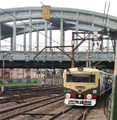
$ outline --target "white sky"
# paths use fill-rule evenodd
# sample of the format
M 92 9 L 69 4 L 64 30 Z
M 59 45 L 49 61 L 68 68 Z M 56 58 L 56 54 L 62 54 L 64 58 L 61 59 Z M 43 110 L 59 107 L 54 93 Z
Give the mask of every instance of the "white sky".
M 97 12 L 104 13 L 104 10 L 105 2 L 107 2 L 106 11 L 107 14 L 107 11 L 109 3 L 110 1 L 109 15 L 112 15 L 117 17 L 117 0 L 109 0 L 111 1 L 107 0 L 2 0 L 2 2 L 0 4 L 0 8 L 5 9 L 10 8 L 25 7 L 40 7 L 44 5 L 48 5 L 52 7 L 61 7 L 81 9 L 89 10 Z M 57 41 L 60 40 L 60 34 L 57 34 L 59 35 L 55 38 L 54 36 L 53 39 Z M 23 36 L 22 38 L 22 42 L 18 43 L 20 48 L 20 44 L 23 44 Z M 71 41 L 71 38 L 68 40 Z M 6 44 L 9 42 L 4 43 Z M 36 44 L 36 42 L 33 43 Z M 56 39 L 59 38 L 58 40 Z M 42 44 L 41 42 L 40 44 Z M 20 38 L 21 40 L 21 37 Z

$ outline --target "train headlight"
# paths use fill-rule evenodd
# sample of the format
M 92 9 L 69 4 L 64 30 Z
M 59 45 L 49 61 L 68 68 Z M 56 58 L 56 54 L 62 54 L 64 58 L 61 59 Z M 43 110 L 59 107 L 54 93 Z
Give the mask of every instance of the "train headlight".
M 91 94 L 87 94 L 87 99 L 91 99 L 92 97 L 92 95 Z
M 81 98 L 81 95 L 78 95 L 79 98 Z
M 69 98 L 70 98 L 71 95 L 68 93 L 66 95 L 67 100 Z

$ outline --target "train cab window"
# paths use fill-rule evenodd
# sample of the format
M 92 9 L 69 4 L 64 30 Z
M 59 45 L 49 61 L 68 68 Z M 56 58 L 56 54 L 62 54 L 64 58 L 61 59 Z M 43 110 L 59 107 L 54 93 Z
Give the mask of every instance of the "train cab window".
M 67 74 L 67 82 L 82 82 L 95 83 L 95 75 L 88 75 L 84 74 L 86 75 L 82 74 Z

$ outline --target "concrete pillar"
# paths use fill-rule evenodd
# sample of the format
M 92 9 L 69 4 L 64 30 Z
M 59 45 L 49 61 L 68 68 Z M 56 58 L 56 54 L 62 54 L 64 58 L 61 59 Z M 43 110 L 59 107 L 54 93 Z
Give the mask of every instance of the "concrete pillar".
M 108 36 L 107 43 L 107 52 L 109 52 L 109 38 Z M 109 28 L 106 30 L 109 31 Z
M 47 20 L 45 20 L 45 48 L 47 45 Z M 47 49 L 44 50 L 47 51 Z
M 91 40 L 89 39 L 88 44 L 88 55 L 89 67 L 91 67 L 91 46 L 90 48 L 91 44 Z M 91 37 L 91 35 L 90 33 L 89 38 Z
M 50 29 L 50 46 L 52 46 L 52 29 Z
M 90 52 L 90 42 L 92 41 L 88 40 L 88 52 Z M 89 37 L 90 39 L 90 34 Z
M 92 49 L 91 47 L 92 51 L 93 52 L 94 52 L 94 48 L 93 44 L 94 46 L 94 41 L 92 41 Z M 94 23 L 92 23 L 92 33 L 93 31 L 94 33 Z M 94 15 L 92 15 L 92 20 L 94 20 Z M 93 32 L 92 34 L 91 37 L 92 38 L 94 38 Z
M 77 19 L 76 24 L 76 32 L 78 32 L 78 23 L 79 23 Z M 76 42 L 75 41 L 76 45 L 74 46 L 77 46 L 79 42 L 78 41 L 78 40 L 76 40 Z M 76 51 L 78 52 L 79 47 L 78 49 L 77 47 Z M 78 13 L 76 13 L 77 18 L 78 17 Z M 76 39 L 79 39 L 78 38 L 78 36 L 76 36 Z
M 11 37 L 11 43 L 10 41 L 11 45 L 11 51 L 13 51 L 13 37 Z
M 50 46 L 52 46 L 52 31 L 51 27 L 52 23 L 50 21 Z
M 94 46 L 95 48 L 94 42 L 92 39 L 91 51 L 94 52 Z M 91 38 L 94 39 L 94 36 L 92 32 Z
M 24 37 L 23 46 L 23 50 L 26 51 L 26 33 L 24 33 Z
M 65 31 L 63 31 L 63 46 L 65 46 Z
M 37 31 L 37 42 L 36 42 L 37 44 L 36 48 L 37 46 L 37 51 L 39 51 L 39 31 Z
M 32 27 L 32 21 L 30 17 L 29 20 L 29 24 L 30 28 L 29 33 L 29 51 L 32 51 L 32 30 L 31 25 Z M 31 12 L 31 11 L 30 10 L 30 12 Z
M 89 67 L 89 63 L 88 60 L 89 62 L 88 57 L 88 50 L 86 50 L 86 67 Z
M 109 37 L 107 40 L 107 52 L 109 52 Z
M 13 51 L 16 51 L 16 19 L 14 18 L 13 23 Z M 13 15 L 14 13 L 14 17 L 15 16 L 16 13 L 14 11 Z
M 63 46 L 63 19 L 61 19 L 60 22 L 60 45 Z M 61 48 L 62 50 L 64 49 L 62 48 Z

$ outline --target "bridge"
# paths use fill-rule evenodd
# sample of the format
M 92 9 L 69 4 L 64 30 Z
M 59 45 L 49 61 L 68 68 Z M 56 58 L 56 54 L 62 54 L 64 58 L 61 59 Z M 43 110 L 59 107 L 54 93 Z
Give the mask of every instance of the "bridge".
M 23 8 L 1 9 L 0 12 L 0 40 L 1 38 L 0 45 L 0 66 L 2 69 L 4 59 L 5 63 L 5 68 L 65 68 L 71 66 L 71 59 L 67 56 L 72 56 L 72 46 L 70 42 L 68 47 L 66 45 L 67 39 L 66 35 L 67 31 L 71 31 L 71 37 L 73 31 L 77 32 L 75 40 L 74 48 L 76 47 L 74 52 L 75 66 L 86 66 L 87 62 L 92 66 L 96 65 L 100 68 L 104 68 L 113 69 L 114 65 L 115 57 L 114 58 L 115 38 L 116 40 L 115 34 L 111 31 L 115 31 L 117 27 L 117 17 L 112 16 L 108 15 L 108 18 L 102 14 L 96 12 L 78 9 L 64 8 L 58 8 L 50 7 L 50 19 L 42 19 L 42 7 L 27 7 Z M 52 38 L 53 34 L 52 33 L 56 30 L 60 30 L 60 38 L 59 42 L 57 42 Z M 17 36 L 22 35 L 23 43 L 20 50 L 17 49 Z M 2 42 L 6 40 L 8 37 L 10 43 L 8 49 L 10 50 L 6 50 Z M 36 34 L 36 45 L 33 50 L 32 42 L 33 44 L 33 37 L 32 35 L 34 31 Z M 40 34 L 44 36 L 44 44 L 43 48 L 39 43 L 43 40 L 39 38 Z M 103 38 L 100 38 L 101 32 L 103 28 L 107 29 L 107 34 L 103 33 Z M 50 48 L 56 45 L 54 43 L 59 43 L 59 47 L 61 51 L 58 50 L 58 46 L 54 48 Z M 48 48 L 41 52 L 40 51 L 47 46 L 49 46 Z M 40 53 L 34 60 L 34 57 L 40 52 Z M 84 44 L 84 49 L 82 49 Z M 28 46 L 27 44 L 28 41 Z

